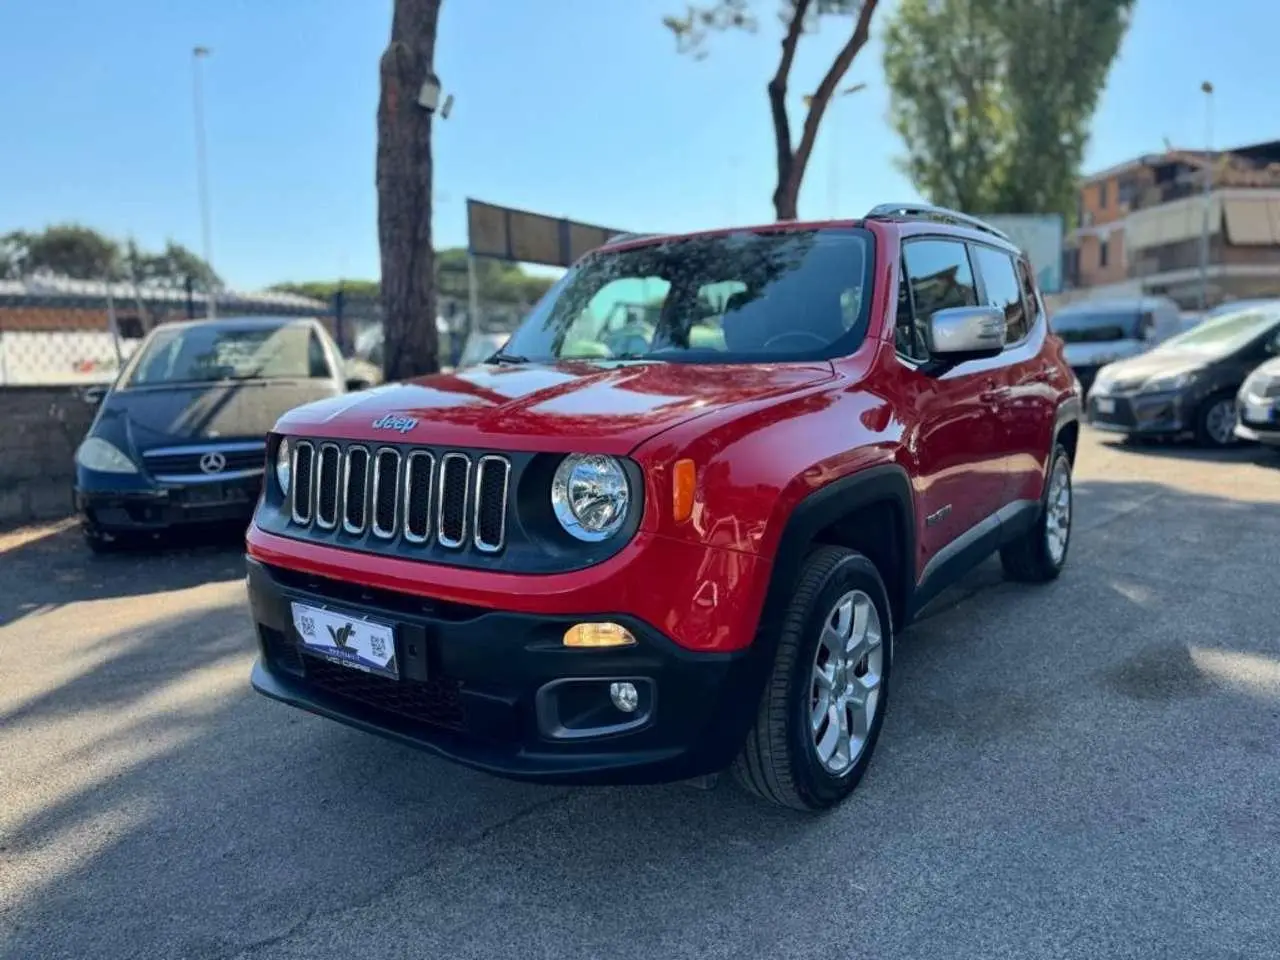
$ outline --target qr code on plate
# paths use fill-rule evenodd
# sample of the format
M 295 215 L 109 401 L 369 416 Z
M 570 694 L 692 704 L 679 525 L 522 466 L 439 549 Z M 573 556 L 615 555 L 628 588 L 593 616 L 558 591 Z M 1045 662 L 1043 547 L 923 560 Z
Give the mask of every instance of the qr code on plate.
M 386 643 L 385 638 L 378 636 L 372 636 L 370 639 L 371 652 L 374 657 L 381 659 L 386 657 Z

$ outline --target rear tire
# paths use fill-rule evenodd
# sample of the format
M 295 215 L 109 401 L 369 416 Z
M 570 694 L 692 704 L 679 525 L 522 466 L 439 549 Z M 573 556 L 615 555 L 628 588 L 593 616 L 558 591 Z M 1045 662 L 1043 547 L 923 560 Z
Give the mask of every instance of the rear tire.
M 1002 547 L 1000 551 L 1001 562 L 1006 578 L 1017 582 L 1040 583 L 1052 581 L 1059 576 L 1065 564 L 1069 547 L 1074 509 L 1070 458 L 1064 446 L 1056 445 L 1039 514 L 1033 526 L 1016 540 Z
M 887 592 L 877 569 L 865 555 L 844 548 L 825 546 L 814 549 L 805 559 L 791 601 L 784 614 L 773 669 L 760 703 L 757 718 L 733 767 L 734 777 L 749 791 L 777 805 L 805 811 L 825 810 L 841 802 L 857 786 L 874 752 L 887 706 L 893 647 L 893 629 Z

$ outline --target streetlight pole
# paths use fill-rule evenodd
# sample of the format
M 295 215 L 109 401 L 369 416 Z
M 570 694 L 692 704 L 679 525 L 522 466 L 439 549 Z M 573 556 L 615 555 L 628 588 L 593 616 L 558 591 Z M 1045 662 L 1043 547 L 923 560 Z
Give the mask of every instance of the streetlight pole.
M 209 48 L 197 45 L 192 52 L 194 118 L 196 128 L 197 174 L 204 260 L 212 274 L 213 266 L 205 131 L 202 74 L 201 62 L 211 53 Z M 216 319 L 217 313 L 216 295 L 216 281 L 210 280 L 206 293 L 207 305 L 206 315 L 210 319 Z
M 1213 98 L 1214 88 L 1211 82 L 1206 81 L 1201 84 L 1201 91 L 1205 94 L 1206 118 L 1206 135 L 1205 144 L 1206 162 L 1204 172 L 1203 195 L 1203 212 L 1200 257 L 1200 307 L 1202 311 L 1208 309 L 1208 270 L 1210 251 L 1210 221 L 1211 199 L 1214 177 L 1214 160 L 1212 151 L 1213 115 Z

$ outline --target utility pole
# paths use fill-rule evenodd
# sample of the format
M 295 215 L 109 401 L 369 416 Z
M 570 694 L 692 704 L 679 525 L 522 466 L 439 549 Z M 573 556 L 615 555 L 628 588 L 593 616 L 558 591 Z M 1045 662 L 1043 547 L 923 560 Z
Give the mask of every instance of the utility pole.
M 1213 96 L 1214 88 L 1211 82 L 1206 81 L 1201 84 L 1201 91 L 1205 94 L 1206 116 L 1206 133 L 1205 144 L 1206 162 L 1204 172 L 1203 197 L 1203 212 L 1200 257 L 1200 307 L 1202 311 L 1208 310 L 1208 271 L 1210 251 L 1210 213 L 1215 164 L 1212 149 Z
M 202 61 L 210 55 L 211 50 L 203 46 L 195 46 L 192 51 L 193 89 L 194 112 L 196 129 L 197 173 L 204 259 L 212 274 L 213 266 L 207 166 L 202 75 Z M 207 305 L 206 316 L 210 319 L 216 319 L 217 313 L 217 283 L 210 280 L 206 294 Z

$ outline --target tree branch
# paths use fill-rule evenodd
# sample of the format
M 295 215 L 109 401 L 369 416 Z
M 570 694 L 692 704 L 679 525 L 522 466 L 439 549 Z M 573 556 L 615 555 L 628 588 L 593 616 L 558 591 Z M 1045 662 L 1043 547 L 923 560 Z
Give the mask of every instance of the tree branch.
M 839 52 L 814 93 L 805 120 L 800 141 L 793 154 L 785 185 L 780 175 L 779 193 L 785 190 L 794 200 L 814 145 L 821 120 L 838 84 L 868 40 L 870 22 L 879 0 L 864 0 L 852 35 Z M 794 25 L 802 18 L 802 2 L 797 2 Z M 786 57 L 786 49 L 784 41 L 784 62 L 789 70 L 790 62 Z M 794 42 L 790 51 L 794 54 Z

